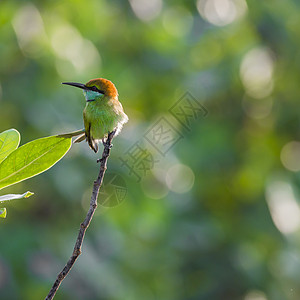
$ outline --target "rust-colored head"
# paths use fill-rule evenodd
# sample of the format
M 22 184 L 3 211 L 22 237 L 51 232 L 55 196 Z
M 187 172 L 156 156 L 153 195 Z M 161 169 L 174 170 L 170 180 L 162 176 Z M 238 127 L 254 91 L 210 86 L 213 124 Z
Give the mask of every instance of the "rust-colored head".
M 118 96 L 118 92 L 114 84 L 109 80 L 102 78 L 95 78 L 97 79 L 92 79 L 85 84 L 86 87 L 89 87 L 96 86 L 97 89 L 103 92 L 104 95 L 114 98 L 117 98 Z

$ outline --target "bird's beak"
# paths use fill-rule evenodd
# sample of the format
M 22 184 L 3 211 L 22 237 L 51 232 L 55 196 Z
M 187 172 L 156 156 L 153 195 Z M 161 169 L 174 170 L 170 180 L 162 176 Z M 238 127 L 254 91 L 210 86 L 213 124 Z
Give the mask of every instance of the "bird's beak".
M 76 87 L 83 89 L 87 89 L 89 88 L 84 85 L 84 84 L 72 82 L 63 82 L 62 84 L 68 85 Z

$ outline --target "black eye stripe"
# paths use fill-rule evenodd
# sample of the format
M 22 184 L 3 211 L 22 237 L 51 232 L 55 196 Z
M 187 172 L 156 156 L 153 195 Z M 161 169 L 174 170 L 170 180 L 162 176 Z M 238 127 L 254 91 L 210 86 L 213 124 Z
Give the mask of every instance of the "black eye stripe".
M 99 90 L 96 86 L 91 86 L 93 87 L 89 87 L 90 90 L 98 92 L 102 94 L 104 94 L 104 91 Z

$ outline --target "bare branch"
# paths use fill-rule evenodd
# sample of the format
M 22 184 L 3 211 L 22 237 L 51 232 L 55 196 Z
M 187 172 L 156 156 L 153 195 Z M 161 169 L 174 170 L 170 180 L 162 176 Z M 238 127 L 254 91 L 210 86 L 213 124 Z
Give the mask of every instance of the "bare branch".
M 50 291 L 45 300 L 49 300 L 53 299 L 59 287 L 63 280 L 67 275 L 70 271 L 75 262 L 81 253 L 81 248 L 86 230 L 89 226 L 95 211 L 97 207 L 97 200 L 100 188 L 102 184 L 104 175 L 107 168 L 107 161 L 110 154 L 110 150 L 112 146 L 111 142 L 114 136 L 115 132 L 115 131 L 109 133 L 107 140 L 103 142 L 104 148 L 102 158 L 97 162 L 101 162 L 100 169 L 98 177 L 94 182 L 93 189 L 90 202 L 90 206 L 86 216 L 83 222 L 81 223 L 79 232 L 74 248 L 72 255 L 63 269 L 58 275 Z

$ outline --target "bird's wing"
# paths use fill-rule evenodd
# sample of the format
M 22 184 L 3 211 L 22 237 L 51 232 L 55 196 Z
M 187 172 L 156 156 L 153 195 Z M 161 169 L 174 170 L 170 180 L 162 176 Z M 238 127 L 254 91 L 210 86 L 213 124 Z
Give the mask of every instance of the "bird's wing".
M 91 149 L 96 153 L 98 152 L 98 146 L 95 140 L 92 138 L 91 133 L 91 123 L 89 122 L 84 121 L 85 127 L 85 133 L 86 139 Z
M 88 121 L 86 117 L 86 113 L 84 110 L 83 115 L 85 129 L 85 133 L 86 139 L 91 149 L 96 153 L 98 152 L 98 146 L 96 142 L 91 135 L 91 122 Z

